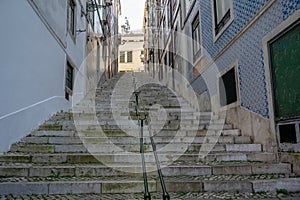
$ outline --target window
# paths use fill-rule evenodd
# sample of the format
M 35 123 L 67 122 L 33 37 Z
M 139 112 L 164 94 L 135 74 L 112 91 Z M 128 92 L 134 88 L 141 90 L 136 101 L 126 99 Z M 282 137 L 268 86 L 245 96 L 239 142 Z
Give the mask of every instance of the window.
M 69 0 L 68 3 L 68 30 L 71 35 L 72 37 L 73 35 L 73 39 L 75 39 L 76 33 L 76 5 L 74 1 L 75 0 Z
M 198 52 L 199 52 L 201 48 L 201 44 L 200 35 L 201 34 L 200 29 L 200 25 L 199 12 L 196 17 L 194 19 L 192 23 L 192 31 L 193 47 L 193 52 L 195 56 Z
M 232 16 L 232 14 L 231 12 L 233 8 L 233 0 L 213 0 L 214 4 L 214 10 L 215 28 L 215 35 L 218 35 L 225 26 L 230 20 Z
M 172 0 L 173 2 L 172 1 L 173 5 L 173 10 L 175 10 L 177 4 L 177 0 Z
M 175 56 L 178 52 L 177 53 L 178 47 L 178 43 L 180 43 L 176 40 L 178 40 L 178 26 L 175 27 L 174 36 L 174 54 Z
M 125 53 L 126 52 L 122 51 L 120 53 L 120 63 L 125 63 Z
M 73 88 L 74 74 L 74 68 L 70 62 L 68 60 L 67 62 L 66 70 L 66 74 L 65 91 L 65 97 L 68 101 L 69 99 L 69 95 L 72 95 Z
M 169 50 L 169 67 L 174 68 L 174 63 L 173 52 L 171 50 Z M 170 44 L 169 48 L 170 49 L 171 49 L 171 45 Z
M 284 125 L 279 125 L 280 141 L 280 143 L 295 143 L 293 144 L 297 143 L 297 136 L 296 125 L 294 124 L 282 124 Z
M 132 62 L 132 51 L 128 51 L 127 54 L 127 62 Z
M 90 12 L 90 16 L 93 29 L 94 31 L 96 29 L 95 24 L 95 12 Z
M 168 66 L 168 60 L 167 53 L 165 53 L 164 60 L 164 65 L 165 67 Z
M 168 3 L 167 7 L 168 19 L 168 28 L 170 29 L 171 28 L 172 20 L 172 12 L 171 5 L 171 1 L 169 0 Z
M 163 17 L 163 21 L 161 22 L 163 22 L 162 26 L 163 36 L 163 45 L 164 45 L 167 39 L 167 30 L 168 32 L 166 24 L 166 19 L 167 18 Z
M 221 106 L 225 106 L 233 103 L 237 101 L 237 94 L 236 83 L 235 68 L 233 68 L 219 78 L 219 86 L 220 104 Z

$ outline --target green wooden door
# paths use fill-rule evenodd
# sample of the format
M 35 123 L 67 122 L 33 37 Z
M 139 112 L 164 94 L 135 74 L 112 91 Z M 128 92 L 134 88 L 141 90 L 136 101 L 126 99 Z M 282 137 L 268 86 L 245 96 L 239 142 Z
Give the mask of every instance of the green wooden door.
M 269 44 L 271 61 L 272 69 L 272 73 L 273 93 L 275 102 L 275 115 L 276 121 L 291 119 L 300 117 L 300 25 L 299 20 L 297 23 Z

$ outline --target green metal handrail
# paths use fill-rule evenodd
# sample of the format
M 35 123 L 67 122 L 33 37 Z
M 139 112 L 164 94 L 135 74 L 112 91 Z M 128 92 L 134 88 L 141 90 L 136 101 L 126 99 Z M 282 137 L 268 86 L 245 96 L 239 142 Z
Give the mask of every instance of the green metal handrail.
M 134 92 L 134 93 L 136 97 L 136 101 L 135 108 L 136 114 L 138 118 L 138 123 L 140 127 L 140 150 L 142 161 L 143 174 L 144 184 L 144 199 L 147 200 L 151 200 L 151 197 L 148 186 L 147 173 L 145 161 L 144 152 L 144 147 L 143 142 L 144 144 L 143 137 L 143 130 L 144 122 L 146 118 L 145 113 L 143 115 L 138 109 L 138 98 L 139 92 Z
M 162 189 L 163 195 L 163 200 L 170 200 L 170 197 L 167 191 L 163 177 L 158 156 L 157 154 L 156 147 L 153 137 L 152 131 L 150 125 L 151 120 L 149 116 L 146 112 L 145 108 L 143 108 L 141 112 L 139 109 L 139 96 L 141 92 L 136 90 L 135 78 L 133 81 L 134 86 L 135 104 L 135 113 L 138 118 L 138 123 L 140 127 L 140 151 L 142 159 L 143 176 L 144 180 L 144 199 L 147 200 L 151 200 L 150 192 L 149 192 L 147 176 L 146 166 L 144 154 L 144 145 L 143 132 L 144 122 L 149 125 L 148 126 L 149 135 L 155 160 L 160 181 Z
M 151 121 L 150 116 L 149 118 L 147 114 L 146 120 L 148 124 L 148 129 L 151 143 L 153 152 L 155 158 L 157 169 L 158 172 L 161 185 L 163 194 L 163 200 L 170 200 L 170 197 L 167 191 L 163 177 L 163 175 L 161 169 L 159 160 L 156 149 L 156 145 L 154 141 L 150 123 Z

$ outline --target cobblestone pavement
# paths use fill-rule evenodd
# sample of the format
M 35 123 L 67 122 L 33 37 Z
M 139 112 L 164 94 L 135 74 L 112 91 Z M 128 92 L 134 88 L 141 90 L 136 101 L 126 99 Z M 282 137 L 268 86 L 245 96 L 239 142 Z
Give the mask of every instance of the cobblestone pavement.
M 272 179 L 285 178 L 285 175 L 279 174 L 264 174 L 260 175 L 218 175 L 196 176 L 195 177 L 191 176 L 165 177 L 166 180 L 175 181 L 192 181 L 190 180 L 199 181 L 233 181 L 254 180 L 268 180 Z M 123 176 L 119 176 L 117 177 L 20 177 L 0 178 L 0 183 L 9 182 L 41 182 L 45 181 L 49 182 L 58 181 L 95 181 L 99 180 L 104 181 L 117 180 L 115 181 L 124 180 L 135 180 L 135 178 L 133 177 L 127 176 L 121 177 Z M 158 177 L 153 175 L 152 179 L 157 179 Z
M 204 199 L 227 200 L 240 199 L 238 200 L 247 199 L 257 199 L 262 200 L 260 199 L 270 200 L 268 199 L 275 200 L 295 200 L 300 199 L 300 193 L 296 193 L 284 194 L 280 193 L 278 194 L 263 192 L 255 194 L 249 193 L 231 193 L 222 192 L 218 193 L 179 193 L 181 194 L 175 193 L 170 193 L 171 200 L 199 200 Z M 100 195 L 92 194 L 86 195 L 50 195 L 16 196 L 9 195 L 7 196 L 0 196 L 0 200 L 138 200 L 143 199 L 143 194 L 110 194 L 108 195 L 104 194 Z M 151 195 L 152 199 L 161 199 L 162 195 L 156 193 Z

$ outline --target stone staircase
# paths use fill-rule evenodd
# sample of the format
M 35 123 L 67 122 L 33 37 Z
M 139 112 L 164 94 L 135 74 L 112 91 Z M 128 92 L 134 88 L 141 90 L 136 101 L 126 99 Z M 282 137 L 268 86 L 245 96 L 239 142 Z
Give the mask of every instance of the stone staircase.
M 233 129 L 232 124 L 225 124 L 223 120 L 211 113 L 196 112 L 185 99 L 178 97 L 169 88 L 156 84 L 147 84 L 147 77 L 143 74 L 120 74 L 103 84 L 101 88 L 96 90 L 96 94 L 88 96 L 69 113 L 62 112 L 58 113 L 19 142 L 11 146 L 10 151 L 0 156 L 0 195 L 56 195 L 97 194 L 101 195 L 142 193 L 144 191 L 139 141 L 139 128 L 134 111 L 134 97 L 132 93 L 133 83 L 140 91 L 140 103 L 150 116 L 152 121 L 144 126 L 145 143 L 144 148 L 148 174 L 149 190 L 157 195 L 161 193 L 161 186 L 157 175 L 155 161 L 149 135 L 153 134 L 167 189 L 171 195 L 171 199 L 181 193 L 205 193 L 222 192 L 250 194 L 281 191 L 296 192 L 300 190 L 300 179 L 294 176 L 291 164 L 285 163 L 277 163 L 275 154 L 264 152 L 261 144 L 253 144 L 250 137 L 242 136 L 239 130 Z

